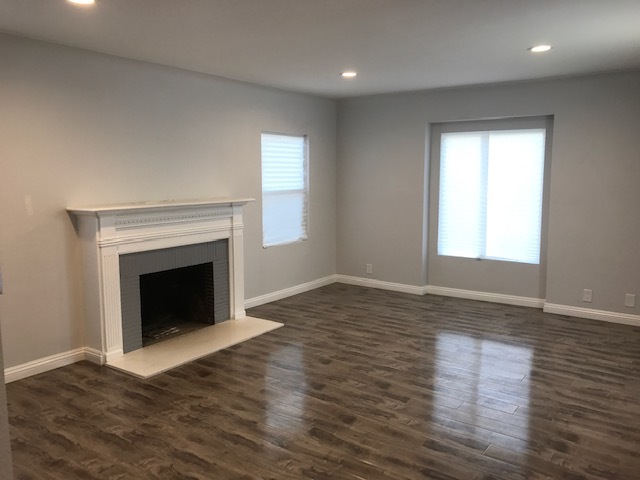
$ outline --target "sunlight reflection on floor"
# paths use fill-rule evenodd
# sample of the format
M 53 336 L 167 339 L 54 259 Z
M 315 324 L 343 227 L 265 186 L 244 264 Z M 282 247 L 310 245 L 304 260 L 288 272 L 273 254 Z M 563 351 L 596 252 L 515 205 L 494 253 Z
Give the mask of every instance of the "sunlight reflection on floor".
M 449 418 L 453 415 L 451 407 L 457 405 L 454 415 L 456 420 L 463 422 L 468 428 L 464 435 L 481 440 L 496 443 L 517 453 L 524 453 L 529 443 L 515 438 L 528 438 L 529 418 L 525 415 L 519 415 L 518 408 L 529 405 L 530 391 L 530 374 L 533 357 L 533 349 L 526 346 L 451 332 L 439 332 L 436 341 L 436 365 L 434 375 L 434 389 L 435 393 L 433 417 L 436 418 L 435 424 L 441 424 L 437 420 L 439 416 Z M 496 425 L 509 425 L 502 431 L 497 430 Z M 513 437 L 508 434 L 517 430 L 517 434 Z M 500 419 L 502 423 L 496 423 L 494 419 Z

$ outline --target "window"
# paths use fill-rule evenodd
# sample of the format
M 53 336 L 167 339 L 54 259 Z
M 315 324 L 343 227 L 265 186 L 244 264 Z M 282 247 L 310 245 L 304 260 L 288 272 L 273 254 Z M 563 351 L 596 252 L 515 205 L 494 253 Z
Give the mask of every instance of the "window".
M 307 210 L 308 182 L 307 141 L 305 136 L 262 133 L 262 192 L 263 214 L 263 246 L 266 247 L 291 243 L 307 239 Z
M 524 128 L 515 130 L 463 131 L 442 133 L 440 139 L 440 167 L 437 255 L 497 260 L 536 264 L 540 264 L 540 252 L 545 154 L 545 128 Z

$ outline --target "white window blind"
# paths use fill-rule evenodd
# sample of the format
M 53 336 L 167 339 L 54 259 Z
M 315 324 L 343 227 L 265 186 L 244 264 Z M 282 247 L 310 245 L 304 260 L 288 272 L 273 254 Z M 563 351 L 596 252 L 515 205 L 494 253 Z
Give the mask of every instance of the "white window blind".
M 262 133 L 262 191 L 263 213 L 263 243 L 265 247 L 290 243 L 307 239 L 307 144 L 305 136 L 286 135 Z
M 545 129 L 532 129 L 442 133 L 441 138 L 438 232 L 438 255 L 500 260 L 536 264 L 540 263 L 540 253 L 545 145 Z

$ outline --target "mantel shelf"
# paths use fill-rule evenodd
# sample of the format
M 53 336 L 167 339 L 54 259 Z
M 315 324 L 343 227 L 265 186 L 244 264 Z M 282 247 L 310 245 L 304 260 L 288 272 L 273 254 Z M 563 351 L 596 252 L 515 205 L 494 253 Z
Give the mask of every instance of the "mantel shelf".
M 67 211 L 76 215 L 115 215 L 142 212 L 151 212 L 159 210 L 217 206 L 242 206 L 256 199 L 251 198 L 235 198 L 219 197 L 212 198 L 185 200 L 175 200 L 153 201 L 115 204 L 77 207 L 67 207 Z

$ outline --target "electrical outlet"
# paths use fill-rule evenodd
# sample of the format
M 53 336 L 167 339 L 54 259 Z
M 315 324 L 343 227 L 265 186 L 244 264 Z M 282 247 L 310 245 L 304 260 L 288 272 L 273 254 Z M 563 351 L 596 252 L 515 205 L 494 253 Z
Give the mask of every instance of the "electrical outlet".
M 583 302 L 592 302 L 592 293 L 593 293 L 591 289 L 584 289 L 583 292 L 583 296 L 582 298 Z
M 636 303 L 636 295 L 634 294 L 626 294 L 625 297 L 625 306 L 628 307 L 635 307 Z
M 366 273 L 368 274 L 372 274 L 373 270 L 372 268 L 372 264 L 366 264 Z

